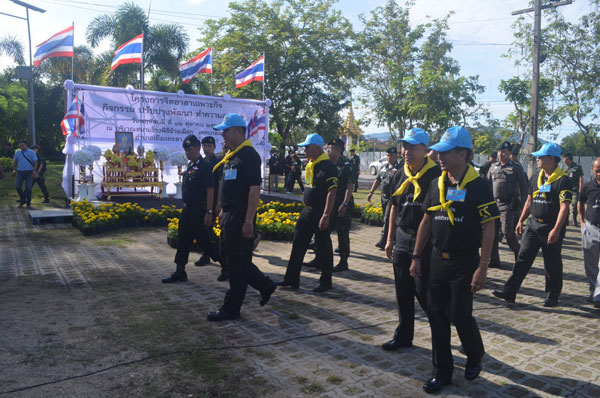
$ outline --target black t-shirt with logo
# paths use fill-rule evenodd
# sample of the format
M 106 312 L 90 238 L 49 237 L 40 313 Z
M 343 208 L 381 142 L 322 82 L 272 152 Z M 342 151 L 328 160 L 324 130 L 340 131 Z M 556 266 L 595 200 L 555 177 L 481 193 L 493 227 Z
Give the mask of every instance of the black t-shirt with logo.
M 538 190 L 537 184 L 538 174 L 531 177 L 529 193 L 532 197 L 530 212 L 532 217 L 544 220 L 545 223 L 554 223 L 557 219 L 560 208 L 560 204 L 565 201 L 572 202 L 572 186 L 570 180 L 565 176 L 562 177 L 550 184 L 550 192 L 544 193 L 540 192 L 534 198 L 533 193 Z M 542 183 L 545 185 L 546 177 L 544 174 L 542 178 Z
M 330 190 L 337 187 L 338 177 L 338 169 L 332 161 L 327 159 L 321 161 L 314 166 L 314 181 L 312 186 L 308 186 L 308 181 L 304 193 L 304 203 L 308 206 L 310 211 L 313 212 L 322 213 L 325 207 L 327 195 Z
M 209 164 L 201 156 L 194 162 L 189 162 L 182 178 L 182 197 L 185 204 L 197 204 L 205 208 L 206 206 L 206 190 L 210 187 L 214 187 L 214 177 Z
M 585 217 L 586 220 L 600 227 L 600 186 L 596 180 L 594 180 L 584 183 L 580 192 L 578 200 L 582 203 L 586 204 Z
M 444 210 L 431 211 L 426 209 L 433 206 L 440 205 L 440 193 L 437 179 L 432 180 L 427 196 L 424 200 L 422 210 L 433 217 L 432 224 L 432 243 L 438 250 L 451 252 L 481 248 L 482 232 L 481 225 L 495 219 L 499 218 L 499 210 L 493 197 L 490 185 L 484 178 L 479 177 L 465 185 L 466 194 L 463 202 L 455 201 L 450 205 L 454 215 L 454 226 L 450 223 L 448 213 Z M 445 181 L 446 195 L 450 187 L 457 189 L 462 179 L 456 184 L 452 184 L 446 175 Z
M 411 234 L 415 235 L 423 216 L 422 204 L 428 193 L 432 181 L 435 180 L 437 183 L 437 179 L 441 174 L 441 168 L 437 165 L 427 171 L 418 181 L 421 188 L 420 195 L 413 202 L 414 192 L 414 185 L 410 182 L 401 195 L 391 196 L 392 204 L 398 207 L 397 217 L 395 221 L 397 227 L 401 227 L 405 231 Z M 408 178 L 405 173 L 403 167 L 392 176 L 392 195 L 401 185 Z
M 338 170 L 337 177 L 338 175 L 338 188 L 336 193 L 335 206 L 338 207 L 344 202 L 345 195 L 348 183 L 353 181 L 353 169 L 351 163 L 343 156 L 338 159 L 336 166 Z M 353 196 L 350 196 L 349 206 L 353 205 L 354 201 Z
M 231 158 L 223 167 L 220 186 L 219 187 L 219 202 L 224 211 L 231 211 L 238 210 L 245 213 L 248 205 L 248 195 L 251 186 L 260 186 L 262 182 L 261 171 L 261 158 L 253 147 L 244 147 Z

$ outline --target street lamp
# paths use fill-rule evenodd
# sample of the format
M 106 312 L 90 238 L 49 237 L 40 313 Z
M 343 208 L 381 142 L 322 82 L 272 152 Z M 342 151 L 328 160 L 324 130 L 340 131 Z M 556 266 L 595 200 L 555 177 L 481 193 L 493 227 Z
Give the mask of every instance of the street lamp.
M 45 10 L 19 0 L 10 0 L 14 3 L 26 8 L 27 23 L 29 44 L 29 66 L 30 72 L 28 80 L 28 126 L 31 136 L 32 145 L 36 145 L 35 122 L 34 93 L 33 77 L 32 68 L 33 68 L 32 61 L 32 52 L 30 28 L 29 13 L 29 9 L 45 14 Z M 23 19 L 21 16 L 16 18 Z

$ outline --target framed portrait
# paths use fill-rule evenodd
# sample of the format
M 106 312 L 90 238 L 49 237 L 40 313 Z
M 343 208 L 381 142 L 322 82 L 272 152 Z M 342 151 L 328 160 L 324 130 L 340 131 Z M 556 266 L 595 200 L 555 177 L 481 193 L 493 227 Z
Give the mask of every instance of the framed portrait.
M 134 151 L 133 132 L 121 132 L 117 131 L 115 134 L 115 143 L 119 146 L 119 151 L 127 153 L 131 153 Z

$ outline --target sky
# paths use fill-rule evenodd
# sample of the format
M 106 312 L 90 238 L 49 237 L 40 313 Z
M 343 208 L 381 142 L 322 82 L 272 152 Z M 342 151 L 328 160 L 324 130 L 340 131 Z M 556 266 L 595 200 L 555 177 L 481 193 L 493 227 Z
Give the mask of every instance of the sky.
M 497 89 L 500 81 L 516 75 L 530 74 L 531 68 L 516 67 L 511 60 L 502 57 L 508 50 L 513 39 L 512 25 L 517 18 L 511 15 L 512 11 L 530 7 L 527 0 L 415 0 L 411 12 L 411 21 L 413 25 L 424 23 L 433 18 L 440 18 L 454 11 L 449 21 L 450 30 L 448 36 L 454 46 L 451 55 L 460 63 L 462 75 L 478 75 L 480 83 L 487 89 L 478 99 L 500 120 L 514 109 Z M 31 38 L 33 47 L 75 22 L 75 45 L 85 44 L 85 30 L 94 17 L 112 12 L 125 0 L 23 0 L 30 4 L 46 10 L 45 14 L 30 10 Z M 150 23 L 179 23 L 186 29 L 190 38 L 189 49 L 195 49 L 199 35 L 198 29 L 206 19 L 228 16 L 228 2 L 204 0 L 132 0 L 150 13 Z M 25 17 L 25 9 L 7 0 L 0 0 L 0 38 L 9 34 L 18 37 L 27 48 L 28 44 L 26 21 L 3 14 L 8 14 Z M 339 0 L 335 5 L 353 24 L 356 31 L 361 29 L 359 14 L 367 15 L 378 6 L 385 4 L 385 0 Z M 587 0 L 574 0 L 573 4 L 558 8 L 567 20 L 575 21 L 582 15 L 591 11 L 592 7 Z M 565 120 L 562 126 L 555 131 L 559 139 L 577 130 L 573 122 Z M 365 134 L 385 131 L 384 127 L 371 125 L 363 128 Z M 0 69 L 14 65 L 9 58 L 0 55 Z M 98 52 L 110 49 L 111 45 L 107 38 L 98 48 Z M 365 116 L 367 111 L 355 105 L 356 117 Z M 534 19 L 532 13 L 525 18 Z

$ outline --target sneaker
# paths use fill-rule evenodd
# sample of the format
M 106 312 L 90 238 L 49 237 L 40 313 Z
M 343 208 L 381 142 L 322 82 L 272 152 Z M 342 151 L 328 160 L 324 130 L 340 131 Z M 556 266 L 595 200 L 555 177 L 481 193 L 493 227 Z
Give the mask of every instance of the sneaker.
M 50 201 L 50 200 L 46 198 L 47 199 L 43 199 L 45 200 L 41 203 L 49 203 Z

